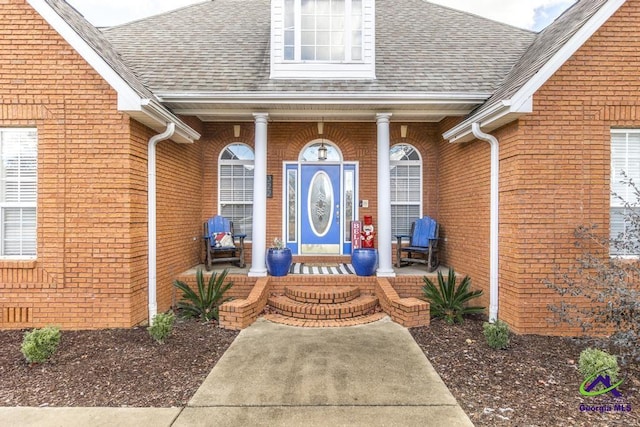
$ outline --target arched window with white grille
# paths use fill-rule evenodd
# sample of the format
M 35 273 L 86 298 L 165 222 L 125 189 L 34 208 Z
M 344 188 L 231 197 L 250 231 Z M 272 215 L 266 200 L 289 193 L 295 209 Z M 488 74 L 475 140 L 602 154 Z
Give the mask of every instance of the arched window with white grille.
M 253 197 L 254 163 L 254 153 L 251 147 L 241 143 L 232 143 L 223 150 L 219 159 L 219 177 L 218 192 L 219 214 L 234 222 L 234 232 L 248 235 L 246 240 L 251 240 L 252 232 Z
M 412 222 L 418 218 L 422 217 L 422 162 L 421 157 L 416 148 L 411 145 L 403 143 L 392 146 L 390 150 L 391 184 L 391 201 L 392 235 L 403 234 L 409 234 Z

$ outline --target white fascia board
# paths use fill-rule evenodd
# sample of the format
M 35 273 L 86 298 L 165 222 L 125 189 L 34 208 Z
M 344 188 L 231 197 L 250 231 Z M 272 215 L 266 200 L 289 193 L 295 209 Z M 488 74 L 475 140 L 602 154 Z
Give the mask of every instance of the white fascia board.
M 221 92 L 219 93 L 157 93 L 160 101 L 166 103 L 187 103 L 200 104 L 204 103 L 241 104 L 249 103 L 278 105 L 289 104 L 330 104 L 335 105 L 380 104 L 402 105 L 437 104 L 445 103 L 450 104 L 466 104 L 471 103 L 480 104 L 484 102 L 490 97 L 491 93 L 400 93 L 396 92 L 366 93 L 320 93 L 314 92 L 310 93 L 300 92 L 283 93 L 229 92 Z
M 28 0 L 29 4 L 48 22 L 51 27 L 63 37 L 77 52 L 118 94 L 118 110 L 123 111 L 140 110 L 140 97 L 120 75 L 114 71 L 94 49 L 61 17 L 43 0 Z
M 276 80 L 370 80 L 372 81 L 376 79 L 375 70 L 373 64 L 362 64 L 358 63 L 344 64 L 324 64 L 320 65 L 311 63 L 281 63 L 272 65 L 269 79 Z
M 196 140 L 200 139 L 201 135 L 194 130 L 156 101 L 145 99 L 142 102 L 142 107 L 141 111 L 151 118 L 155 119 L 157 123 L 157 127 L 153 127 L 154 129 L 159 130 L 168 123 L 173 122 L 176 126 L 175 133 L 171 139 L 180 143 L 192 143 Z
M 155 101 L 141 98 L 138 94 L 96 51 L 53 9 L 43 0 L 28 0 L 28 2 L 55 31 L 59 33 L 72 48 L 112 87 L 118 95 L 117 106 L 118 111 L 124 112 L 155 130 L 165 130 L 168 122 L 176 122 L 176 138 L 182 140 L 179 142 L 191 142 L 195 139 L 199 139 L 200 135 L 189 127 L 163 107 Z
M 467 142 L 474 139 L 471 128 L 473 123 L 480 123 L 485 131 L 490 131 L 533 111 L 533 98 L 536 93 L 581 46 L 624 4 L 626 0 L 610 0 L 586 23 L 574 35 L 544 66 L 509 99 L 500 101 L 491 108 L 471 117 L 443 134 L 443 137 L 451 142 Z
M 453 128 L 443 134 L 443 138 L 452 143 L 457 142 L 467 142 L 474 139 L 472 128 L 473 123 L 478 123 L 482 126 L 483 130 L 488 132 L 515 120 L 525 114 L 533 112 L 533 99 L 529 98 L 526 102 L 521 103 L 518 107 L 513 106 L 510 100 L 502 100 L 496 103 L 490 108 L 477 115 L 472 116 Z

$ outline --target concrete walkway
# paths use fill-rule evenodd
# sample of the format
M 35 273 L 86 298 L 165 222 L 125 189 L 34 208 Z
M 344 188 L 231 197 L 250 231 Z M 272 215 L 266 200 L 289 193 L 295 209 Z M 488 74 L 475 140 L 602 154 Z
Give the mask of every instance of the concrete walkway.
M 305 329 L 274 324 L 261 319 L 249 328 L 242 331 L 185 408 L 152 409 L 138 408 L 57 408 L 45 409 L 23 408 L 0 408 L 0 419 L 5 426 L 100 426 L 105 425 L 134 426 L 333 426 L 473 426 L 406 329 L 386 319 L 367 325 L 344 328 Z

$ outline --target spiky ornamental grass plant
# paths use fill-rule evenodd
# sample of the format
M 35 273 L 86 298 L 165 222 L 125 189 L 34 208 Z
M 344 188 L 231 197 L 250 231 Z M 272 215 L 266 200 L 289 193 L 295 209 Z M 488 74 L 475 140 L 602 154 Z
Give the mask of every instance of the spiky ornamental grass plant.
M 624 231 L 613 237 L 600 230 L 596 225 L 587 226 L 581 225 L 574 230 L 575 246 L 581 251 L 574 266 L 555 268 L 555 278 L 542 281 L 547 287 L 556 291 L 561 297 L 560 302 L 547 306 L 555 316 L 551 321 L 561 322 L 580 327 L 583 331 L 610 334 L 610 339 L 623 363 L 640 360 L 640 282 L 640 260 L 637 256 L 640 252 L 640 191 L 632 179 L 623 173 L 621 183 L 629 188 L 629 198 L 636 201 L 629 201 L 614 192 L 611 197 L 622 205 L 621 214 L 625 224 Z
M 484 307 L 480 306 L 467 306 L 468 301 L 478 297 L 483 294 L 482 290 L 469 291 L 471 280 L 469 276 L 465 276 L 458 286 L 454 269 L 453 271 L 450 267 L 446 281 L 440 271 L 438 271 L 438 287 L 428 277 L 422 277 L 425 284 L 422 288 L 423 293 L 430 303 L 430 315 L 436 318 L 443 318 L 448 324 L 463 323 L 463 316 L 470 314 L 483 313 Z
M 213 272 L 206 286 L 202 269 L 198 269 L 196 274 L 197 292 L 190 288 L 189 285 L 181 281 L 176 280 L 173 285 L 184 293 L 182 296 L 183 300 L 177 303 L 177 307 L 180 311 L 181 316 L 189 318 L 196 317 L 208 322 L 214 319 L 218 320 L 218 314 L 219 306 L 228 301 L 232 300 L 232 297 L 225 297 L 225 293 L 233 286 L 232 282 L 224 283 L 228 272 L 227 268 L 220 273 Z

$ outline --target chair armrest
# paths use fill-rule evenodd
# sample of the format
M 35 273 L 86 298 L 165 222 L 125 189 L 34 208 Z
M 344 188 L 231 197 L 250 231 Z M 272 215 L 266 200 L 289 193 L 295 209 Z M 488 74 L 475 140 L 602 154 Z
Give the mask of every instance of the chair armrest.
M 409 238 L 412 236 L 408 235 L 395 235 L 395 236 L 397 243 L 397 244 L 401 244 L 404 237 L 405 238 Z
M 234 234 L 233 237 L 236 238 L 242 238 L 242 239 L 246 238 L 247 235 L 245 234 Z

